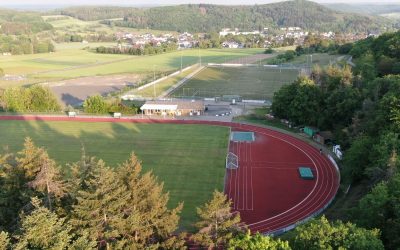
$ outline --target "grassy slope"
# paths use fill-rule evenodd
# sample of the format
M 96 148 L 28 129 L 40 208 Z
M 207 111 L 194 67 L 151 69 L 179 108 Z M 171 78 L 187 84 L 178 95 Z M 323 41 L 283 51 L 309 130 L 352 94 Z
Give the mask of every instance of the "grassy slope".
M 181 218 L 181 225 L 187 229 L 194 222 L 195 214 L 195 207 L 204 203 L 211 195 L 214 189 L 223 190 L 223 180 L 225 172 L 224 163 L 227 147 L 229 130 L 227 128 L 199 125 L 139 124 L 52 122 L 38 122 L 0 121 L 0 139 L 2 146 L 8 145 L 10 151 L 14 152 L 20 149 L 26 136 L 31 137 L 37 144 L 46 148 L 51 156 L 61 164 L 78 161 L 80 157 L 81 144 L 83 143 L 88 154 L 104 159 L 108 164 L 115 165 L 126 160 L 133 150 L 143 162 L 144 171 L 152 170 L 159 179 L 165 183 L 165 190 L 170 191 L 170 206 L 175 206 L 179 201 L 184 201 L 184 208 Z
M 280 89 L 282 85 L 290 83 L 294 81 L 298 74 L 298 70 L 288 70 L 270 69 L 254 67 L 252 68 L 211 68 L 211 67 L 202 71 L 176 90 L 172 95 L 192 95 L 197 91 L 199 96 L 212 97 L 219 95 L 239 94 L 246 98 L 263 99 L 268 98 L 272 99 L 274 92 Z

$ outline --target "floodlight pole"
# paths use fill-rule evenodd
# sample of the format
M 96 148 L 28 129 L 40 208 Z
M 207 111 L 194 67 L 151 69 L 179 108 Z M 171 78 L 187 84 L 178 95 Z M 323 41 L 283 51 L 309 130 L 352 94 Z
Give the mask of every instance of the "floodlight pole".
M 155 66 L 157 65 L 153 65 L 153 85 L 154 99 L 156 98 L 156 93 L 155 84 L 154 80 L 155 82 Z
M 184 55 L 182 55 L 183 53 L 182 49 L 181 51 L 181 71 L 182 73 L 183 65 L 183 60 L 182 56 Z
M 198 50 L 199 56 L 200 68 L 202 64 L 200 50 L 200 46 Z

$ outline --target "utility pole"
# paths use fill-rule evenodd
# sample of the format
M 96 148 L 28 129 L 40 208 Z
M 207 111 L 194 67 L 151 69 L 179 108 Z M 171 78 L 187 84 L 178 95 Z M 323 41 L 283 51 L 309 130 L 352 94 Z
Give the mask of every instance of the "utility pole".
M 200 51 L 200 46 L 198 51 L 199 55 L 199 60 L 200 66 L 201 68 L 202 63 Z
M 182 73 L 183 65 L 183 60 L 182 56 L 184 55 L 182 55 L 183 53 L 182 49 L 181 51 L 181 71 Z
M 155 65 L 153 65 L 153 85 L 154 99 L 156 98 L 156 94 L 155 83 L 154 82 L 156 77 L 155 74 Z

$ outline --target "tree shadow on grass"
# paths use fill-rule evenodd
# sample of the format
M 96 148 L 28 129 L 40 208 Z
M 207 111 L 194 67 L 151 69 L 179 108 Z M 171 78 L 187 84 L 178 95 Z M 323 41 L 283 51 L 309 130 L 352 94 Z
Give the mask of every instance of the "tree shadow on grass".
M 94 156 L 105 161 L 108 166 L 115 167 L 128 159 L 132 150 L 136 153 L 139 159 L 143 161 L 143 172 L 153 171 L 160 181 L 165 182 L 165 191 L 171 193 L 170 207 L 174 207 L 182 200 L 186 201 L 183 212 L 181 225 L 186 229 L 190 229 L 195 217 L 195 207 L 199 206 L 211 196 L 213 190 L 205 191 L 216 187 L 214 182 L 200 182 L 210 174 L 202 168 L 189 166 L 191 164 L 197 167 L 196 157 L 191 153 L 202 154 L 198 150 L 197 142 L 208 146 L 209 138 L 202 138 L 202 132 L 196 128 L 195 130 L 187 126 L 178 127 L 172 124 L 158 124 L 157 120 L 152 125 L 132 123 L 90 122 L 68 122 L 62 121 L 52 122 L 42 121 L 39 116 L 37 121 L 0 121 L 0 140 L 2 145 L 9 145 L 8 151 L 13 153 L 21 150 L 26 137 L 30 137 L 37 146 L 44 147 L 48 152 L 50 157 L 54 159 L 68 174 L 70 170 L 67 164 L 79 161 L 81 157 L 82 144 L 88 156 Z M 191 143 L 195 145 L 188 145 L 186 138 L 198 138 Z

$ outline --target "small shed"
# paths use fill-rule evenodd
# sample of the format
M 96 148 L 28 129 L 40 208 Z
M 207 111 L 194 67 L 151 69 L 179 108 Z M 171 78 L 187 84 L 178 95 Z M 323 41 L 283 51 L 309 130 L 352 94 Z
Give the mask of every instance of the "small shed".
M 332 132 L 328 131 L 322 131 L 320 132 L 319 132 L 313 137 L 315 141 L 321 144 L 325 144 L 326 142 L 330 140 L 331 141 L 333 137 L 333 136 Z
M 314 127 L 309 126 L 305 126 L 304 129 L 304 133 L 311 137 L 312 137 L 317 133 L 319 132 L 319 129 Z

